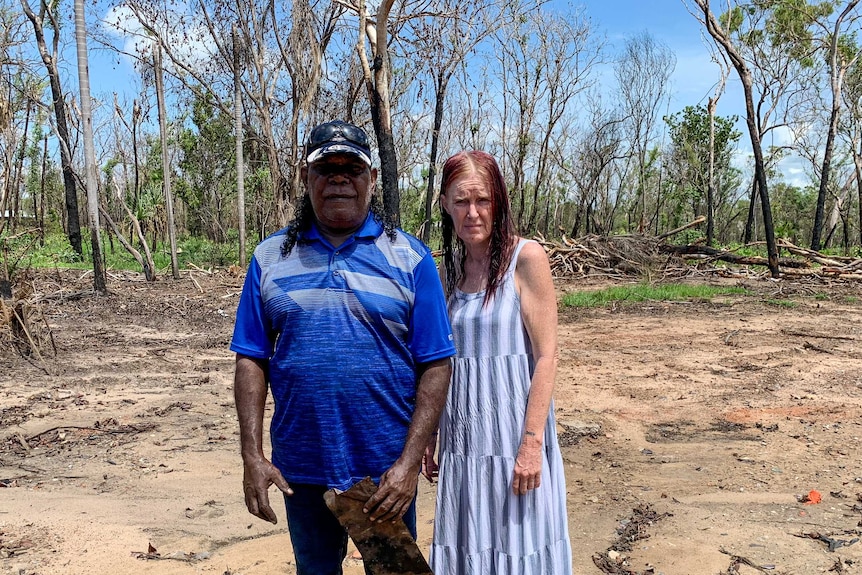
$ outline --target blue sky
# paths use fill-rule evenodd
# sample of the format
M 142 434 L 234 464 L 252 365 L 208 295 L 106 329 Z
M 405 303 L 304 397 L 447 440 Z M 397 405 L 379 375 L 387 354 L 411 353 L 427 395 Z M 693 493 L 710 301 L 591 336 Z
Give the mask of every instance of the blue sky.
M 608 42 L 619 48 L 627 38 L 646 31 L 655 39 L 667 45 L 675 53 L 677 60 L 675 71 L 671 79 L 671 98 L 668 111 L 673 114 L 688 105 L 706 104 L 720 77 L 720 68 L 712 60 L 709 46 L 711 42 L 699 21 L 689 13 L 683 0 L 579 0 L 574 6 L 582 6 L 597 31 L 605 34 Z M 745 108 L 741 84 L 735 70 L 731 70 L 717 107 L 717 114 L 723 116 L 738 115 L 737 128 L 742 133 L 735 163 L 748 174 L 753 168 L 750 140 L 745 123 Z M 809 168 L 806 161 L 792 154 L 780 162 L 779 168 L 788 184 L 803 186 L 810 183 L 806 173 Z M 787 130 L 780 129 L 770 133 L 771 140 L 765 144 L 783 144 L 782 138 L 790 139 Z M 553 0 L 552 4 L 567 5 L 560 0 Z
M 688 11 L 682 0 L 582 0 L 574 6 L 582 6 L 597 32 L 604 33 L 609 43 L 619 50 L 627 38 L 646 32 L 658 41 L 666 45 L 675 53 L 677 61 L 672 80 L 671 113 L 681 110 L 685 105 L 706 104 L 708 97 L 713 95 L 715 85 L 720 76 L 718 65 L 711 61 L 710 51 L 704 40 L 705 32 L 699 22 Z M 721 115 L 741 114 L 744 110 L 739 82 L 733 71 L 728 80 L 725 93 L 719 101 L 717 113 Z
M 706 101 L 718 76 L 718 68 L 710 59 L 709 53 L 702 39 L 700 24 L 688 13 L 682 0 L 576 0 L 569 2 L 562 0 L 551 0 L 550 6 L 561 11 L 567 11 L 582 8 L 591 21 L 595 32 L 605 35 L 612 46 L 621 47 L 627 38 L 646 31 L 656 39 L 668 45 L 676 54 L 677 64 L 673 80 L 674 100 L 678 104 L 676 111 L 686 105 Z M 118 63 L 115 56 L 102 52 L 91 50 L 91 70 L 94 95 L 100 91 L 108 92 L 122 88 L 123 83 L 138 81 L 129 61 L 124 60 Z M 728 111 L 723 113 L 720 100 L 719 114 L 739 113 L 731 110 L 732 106 L 727 102 Z M 87 20 L 94 20 L 97 15 L 90 12 Z M 733 76 L 727 90 L 733 90 Z
M 591 21 L 593 32 L 604 35 L 612 48 L 620 49 L 626 39 L 646 31 L 654 38 L 670 47 L 677 57 L 677 65 L 672 81 L 671 113 L 681 110 L 686 105 L 704 103 L 711 94 L 719 74 L 717 65 L 710 61 L 710 55 L 702 37 L 701 26 L 687 10 L 682 0 L 550 0 L 549 7 L 564 12 L 580 8 Z M 117 61 L 116 56 L 91 50 L 91 70 L 94 95 L 123 89 L 123 83 L 140 83 L 128 60 Z M 719 102 L 718 113 L 722 115 L 739 114 L 744 110 L 735 76 L 731 75 L 727 88 L 727 94 Z M 90 13 L 87 18 L 92 19 L 97 15 Z
M 627 38 L 646 32 L 656 40 L 668 46 L 676 56 L 676 67 L 671 80 L 671 99 L 666 113 L 675 113 L 687 105 L 706 104 L 708 97 L 713 95 L 715 84 L 719 78 L 719 66 L 712 61 L 701 24 L 689 13 L 683 0 L 550 0 L 550 8 L 565 12 L 581 8 L 590 21 L 594 32 L 605 37 L 612 55 L 620 50 Z M 128 61 L 117 62 L 116 56 L 91 50 L 91 77 L 93 96 L 104 97 L 114 90 L 122 91 L 124 85 L 133 85 L 132 92 L 137 92 L 140 81 Z M 750 169 L 748 136 L 744 124 L 744 105 L 739 81 L 734 70 L 730 72 L 725 91 L 719 101 L 717 113 L 723 116 L 735 114 L 741 117 L 736 127 L 743 133 L 737 161 L 741 167 Z M 785 160 L 783 170 L 788 181 L 801 184 L 802 169 L 797 159 Z M 601 82 L 612 90 L 612 68 L 607 66 L 608 81 Z M 87 20 L 93 19 L 97 16 L 90 12 Z

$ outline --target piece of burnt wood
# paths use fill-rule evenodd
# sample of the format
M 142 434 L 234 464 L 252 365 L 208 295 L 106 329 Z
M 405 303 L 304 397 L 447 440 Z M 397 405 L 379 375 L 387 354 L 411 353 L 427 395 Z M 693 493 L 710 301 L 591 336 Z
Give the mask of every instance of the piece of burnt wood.
M 326 492 L 323 496 L 328 507 L 345 528 L 361 554 L 367 570 L 372 575 L 434 575 L 403 521 L 371 522 L 368 514 L 363 512 L 363 506 L 378 488 L 368 476 L 367 477 L 339 495 L 333 489 Z

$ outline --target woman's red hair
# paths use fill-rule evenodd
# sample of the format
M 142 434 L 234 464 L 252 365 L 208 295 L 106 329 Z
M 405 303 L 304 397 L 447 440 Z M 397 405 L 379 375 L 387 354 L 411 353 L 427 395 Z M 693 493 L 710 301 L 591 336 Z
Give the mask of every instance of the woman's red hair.
M 464 245 L 460 238 L 455 237 L 453 220 L 442 206 L 442 197 L 447 194 L 449 185 L 456 179 L 465 174 L 475 174 L 486 186 L 491 195 L 493 221 L 489 249 L 488 282 L 484 299 L 485 305 L 489 302 L 500 285 L 509 265 L 514 250 L 516 233 L 511 217 L 511 211 L 507 188 L 501 171 L 494 157 L 486 152 L 474 150 L 460 152 L 447 159 L 442 170 L 441 199 L 443 254 L 447 294 L 451 294 L 464 276 Z M 457 245 L 458 250 L 461 254 L 460 265 L 456 266 L 453 242 Z

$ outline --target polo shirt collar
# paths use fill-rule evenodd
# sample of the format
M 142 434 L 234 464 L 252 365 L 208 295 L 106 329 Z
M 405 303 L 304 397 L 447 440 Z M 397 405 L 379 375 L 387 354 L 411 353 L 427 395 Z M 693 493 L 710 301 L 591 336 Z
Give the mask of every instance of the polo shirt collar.
M 379 222 L 374 218 L 370 210 L 363 224 L 353 235 L 353 239 L 362 238 L 376 238 L 383 232 L 383 228 Z M 328 244 L 327 240 L 321 235 L 316 223 L 313 223 L 311 227 L 305 235 L 305 239 L 309 241 L 320 241 Z

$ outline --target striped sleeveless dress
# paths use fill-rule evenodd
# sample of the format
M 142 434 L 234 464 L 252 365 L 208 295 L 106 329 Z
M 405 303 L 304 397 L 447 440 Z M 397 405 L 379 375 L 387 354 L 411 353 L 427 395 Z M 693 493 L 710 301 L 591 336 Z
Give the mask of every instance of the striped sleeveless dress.
M 457 353 L 454 359 L 452 380 L 440 425 L 439 483 L 437 492 L 434 536 L 429 563 L 436 575 L 570 575 L 572 571 L 566 509 L 566 486 L 552 403 L 545 426 L 541 486 L 523 496 L 512 494 L 514 461 L 523 435 L 526 408 L 534 365 L 530 342 L 520 314 L 520 301 L 515 287 L 514 274 L 518 254 L 527 240 L 521 239 L 497 294 L 486 307 L 482 307 L 484 292 L 466 293 L 458 290 L 450 296 L 448 304 Z

